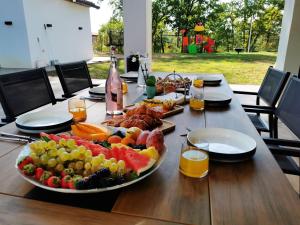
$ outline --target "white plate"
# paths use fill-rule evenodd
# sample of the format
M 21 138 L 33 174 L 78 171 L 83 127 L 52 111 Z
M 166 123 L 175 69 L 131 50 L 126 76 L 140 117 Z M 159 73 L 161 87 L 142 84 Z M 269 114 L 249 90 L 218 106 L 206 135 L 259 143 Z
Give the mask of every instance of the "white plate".
M 130 79 L 138 79 L 138 72 L 130 71 L 130 72 L 123 74 L 120 75 L 121 78 Z
M 184 102 L 184 94 L 180 93 L 170 92 L 172 93 L 169 93 L 165 95 L 160 96 L 156 96 L 153 98 L 159 100 L 163 101 L 168 100 L 172 100 L 176 102 L 176 104 L 183 104 Z
M 17 127 L 20 129 L 31 130 L 37 129 L 38 130 L 48 130 L 60 127 L 60 128 L 64 126 L 65 125 L 69 125 L 72 121 L 73 116 L 69 113 L 55 113 L 48 111 L 44 110 L 46 111 L 41 111 L 24 114 L 18 117 L 17 118 L 15 122 Z
M 50 129 L 27 129 L 18 127 L 19 130 L 24 133 L 33 134 L 38 134 L 42 132 L 47 133 L 55 133 L 59 132 L 64 131 L 72 124 L 70 123 L 69 125 L 65 125 L 58 127 L 57 127 Z
M 103 86 L 99 86 L 97 87 L 91 88 L 89 91 L 90 94 L 93 95 L 100 96 L 98 95 L 104 96 L 105 94 L 105 87 Z
M 256 143 L 254 139 L 249 136 L 238 131 L 220 128 L 201 128 L 188 133 L 187 140 L 188 138 L 188 142 L 195 146 L 200 146 L 206 143 L 210 144 L 209 145 L 209 150 L 210 156 L 212 153 L 213 159 L 220 161 L 239 161 L 247 159 L 252 156 L 255 152 L 256 148 Z
M 162 154 L 159 159 L 150 170 L 138 178 L 129 182 L 128 182 L 110 187 L 104 188 L 98 188 L 86 190 L 62 189 L 64 188 L 52 188 L 48 186 L 42 184 L 37 181 L 36 180 L 21 173 L 17 166 L 18 162 L 21 157 L 28 156 L 30 152 L 29 145 L 26 145 L 23 149 L 19 154 L 16 160 L 15 167 L 20 175 L 27 181 L 34 185 L 44 189 L 56 192 L 67 193 L 78 194 L 82 194 L 95 193 L 108 191 L 117 189 L 125 187 L 140 181 L 153 173 L 158 169 L 165 159 L 167 154 L 167 149 L 166 147 L 164 151 Z

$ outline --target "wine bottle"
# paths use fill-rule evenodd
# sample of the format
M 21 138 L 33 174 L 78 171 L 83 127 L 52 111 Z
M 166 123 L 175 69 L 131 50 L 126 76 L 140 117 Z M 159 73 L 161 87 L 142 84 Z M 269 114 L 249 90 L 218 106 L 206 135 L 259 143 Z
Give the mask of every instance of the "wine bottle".
M 106 101 L 106 113 L 110 115 L 121 114 L 123 113 L 123 100 L 122 83 L 117 67 L 117 60 L 114 54 L 115 50 L 112 46 L 111 49 L 111 63 L 108 75 L 108 77 L 106 81 L 105 91 Z

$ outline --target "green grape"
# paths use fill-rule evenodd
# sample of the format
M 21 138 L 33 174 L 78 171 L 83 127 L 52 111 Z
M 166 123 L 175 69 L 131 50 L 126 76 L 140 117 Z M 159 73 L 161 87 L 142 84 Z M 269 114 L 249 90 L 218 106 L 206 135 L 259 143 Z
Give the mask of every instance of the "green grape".
M 70 140 L 67 140 L 66 145 L 68 148 L 72 149 L 72 150 L 76 148 L 77 146 L 75 142 L 76 141 L 72 139 L 68 139 Z
M 75 149 L 70 152 L 72 153 L 70 153 L 73 160 L 78 159 L 79 159 L 80 153 L 77 149 Z
M 78 157 L 79 160 L 84 160 L 85 158 L 85 153 L 80 153 Z
M 86 177 L 87 177 L 92 174 L 92 173 L 91 169 L 87 170 L 84 170 L 83 172 L 83 176 Z
M 38 153 L 38 147 L 36 143 L 37 142 L 33 142 L 29 144 L 30 150 L 35 153 Z
M 59 155 L 62 153 L 66 152 L 66 149 L 64 148 L 59 148 L 57 152 L 58 152 L 58 156 Z
M 117 163 L 114 162 L 110 164 L 112 165 L 109 166 L 110 171 L 113 173 L 117 172 L 118 171 L 118 167 Z
M 111 163 L 117 163 L 117 160 L 115 158 L 111 158 L 109 159 Z
M 77 149 L 80 151 L 78 152 L 85 154 L 86 150 L 87 149 L 83 146 L 79 146 Z
M 30 152 L 29 156 L 34 160 L 34 159 L 38 158 L 37 154 L 34 152 Z
M 90 150 L 86 150 L 85 155 L 85 157 L 92 157 L 92 151 Z
M 85 162 L 91 162 L 93 158 L 94 157 L 86 157 L 85 160 Z
M 56 149 L 56 142 L 52 140 L 48 142 L 47 143 L 47 148 L 50 149 Z
M 92 166 L 96 166 L 100 164 L 100 161 L 95 157 L 93 157 L 91 161 Z
M 54 158 L 50 158 L 47 163 L 49 167 L 55 167 L 57 163 L 57 162 Z
M 103 163 L 105 159 L 105 155 L 101 153 L 102 154 L 100 154 L 96 157 L 100 158 Z
M 70 154 L 66 152 L 64 152 L 59 155 L 60 159 L 64 162 L 70 160 L 71 158 Z
M 51 149 L 48 153 L 48 154 L 50 157 L 54 157 L 58 156 L 58 151 L 55 149 Z
M 121 169 L 125 169 L 126 166 L 125 161 L 121 160 L 120 159 L 117 163 L 117 164 L 120 170 Z
M 55 168 L 56 171 L 61 172 L 65 169 L 64 168 L 63 164 L 59 163 L 58 163 Z
M 65 139 L 63 138 L 62 137 L 59 141 L 59 145 L 63 147 L 65 147 L 67 143 Z
M 60 158 L 58 155 L 56 158 L 57 163 L 59 164 L 63 164 L 64 163 Z
M 68 164 L 68 168 L 76 169 L 75 168 L 75 162 L 72 162 Z
M 84 163 L 81 161 L 77 161 L 75 164 L 75 169 L 78 170 L 82 170 L 84 166 Z
M 91 163 L 87 162 L 86 162 L 84 166 L 85 170 L 90 170 L 92 166 Z
M 45 165 L 48 163 L 48 159 L 49 159 L 48 155 L 44 153 L 44 154 L 41 155 L 40 158 L 41 163 Z
M 104 160 L 103 165 L 102 163 L 103 167 L 108 168 L 109 168 L 111 164 L 110 160 Z

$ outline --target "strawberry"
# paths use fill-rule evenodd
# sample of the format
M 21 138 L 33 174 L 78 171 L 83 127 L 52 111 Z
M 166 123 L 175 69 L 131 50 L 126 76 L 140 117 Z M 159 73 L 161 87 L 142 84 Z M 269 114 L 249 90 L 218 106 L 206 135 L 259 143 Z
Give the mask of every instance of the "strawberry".
M 64 169 L 61 173 L 61 177 L 65 177 L 67 175 L 73 176 L 74 174 L 74 170 L 71 168 L 66 168 L 68 169 Z
M 59 177 L 55 176 L 51 176 L 48 180 L 47 183 L 49 187 L 56 188 L 60 187 L 61 183 L 61 179 Z
M 35 178 L 36 180 L 40 180 L 41 177 L 44 171 L 44 169 L 40 167 L 38 167 L 37 169 L 36 167 L 35 174 Z
M 73 178 L 69 175 L 67 175 L 63 177 L 61 181 L 61 187 L 64 188 L 68 189 L 69 187 L 69 183 L 72 179 Z
M 33 176 L 35 173 L 35 167 L 36 169 L 35 165 L 31 164 L 33 163 L 28 163 L 30 164 L 26 164 L 23 168 L 22 171 L 25 175 L 29 176 Z
M 23 170 L 23 167 L 28 164 L 33 163 L 33 161 L 31 157 L 29 156 L 27 156 L 23 158 L 18 162 L 18 168 L 21 170 Z
M 69 184 L 69 188 L 72 189 L 76 189 L 76 185 L 78 181 L 79 182 L 81 179 L 82 181 L 82 176 L 78 175 L 76 175 L 70 180 Z
M 40 182 L 44 184 L 47 184 L 49 177 L 53 176 L 51 175 L 53 174 L 49 171 L 44 171 L 40 178 Z

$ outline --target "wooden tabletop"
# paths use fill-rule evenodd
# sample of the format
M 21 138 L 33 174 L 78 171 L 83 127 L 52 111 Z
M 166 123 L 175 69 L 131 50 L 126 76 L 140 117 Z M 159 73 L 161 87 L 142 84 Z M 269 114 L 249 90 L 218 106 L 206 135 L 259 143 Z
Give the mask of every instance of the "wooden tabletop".
M 186 105 L 183 113 L 172 116 L 166 119 L 176 123 L 175 131 L 165 136 L 165 140 L 168 150 L 167 158 L 155 173 L 142 181 L 121 190 L 91 195 L 67 195 L 46 191 L 35 187 L 23 180 L 17 173 L 14 167 L 15 160 L 23 145 L 15 143 L 0 142 L 0 206 L 0 224 L 26 224 L 26 219 L 30 219 L 33 224 L 47 224 L 53 223 L 68 224 L 72 223 L 77 224 L 85 223 L 91 224 L 163 224 L 167 223 L 188 224 L 226 224 L 230 225 L 255 224 L 299 224 L 300 218 L 300 200 L 296 194 L 247 116 L 224 79 L 220 87 L 205 87 L 204 92 L 221 92 L 232 96 L 232 101 L 229 108 L 223 109 L 207 109 L 203 112 L 192 111 Z M 240 131 L 254 138 L 257 143 L 257 150 L 253 159 L 245 162 L 229 164 L 219 163 L 210 163 L 209 175 L 202 179 L 194 179 L 183 176 L 178 169 L 180 148 L 185 139 L 179 135 L 186 133 L 186 127 L 192 129 L 210 127 L 228 128 Z M 105 103 L 88 101 L 88 122 L 99 123 L 105 119 Z M 136 88 L 136 84 L 129 84 L 129 92 L 125 98 L 125 104 L 131 104 L 142 92 L 142 88 Z M 63 102 L 44 110 L 67 111 L 67 103 Z M 18 133 L 14 123 L 0 128 L 0 130 L 12 133 Z M 15 218 L 14 213 L 22 214 L 20 218 Z M 79 95 L 87 95 L 87 91 L 83 91 Z

